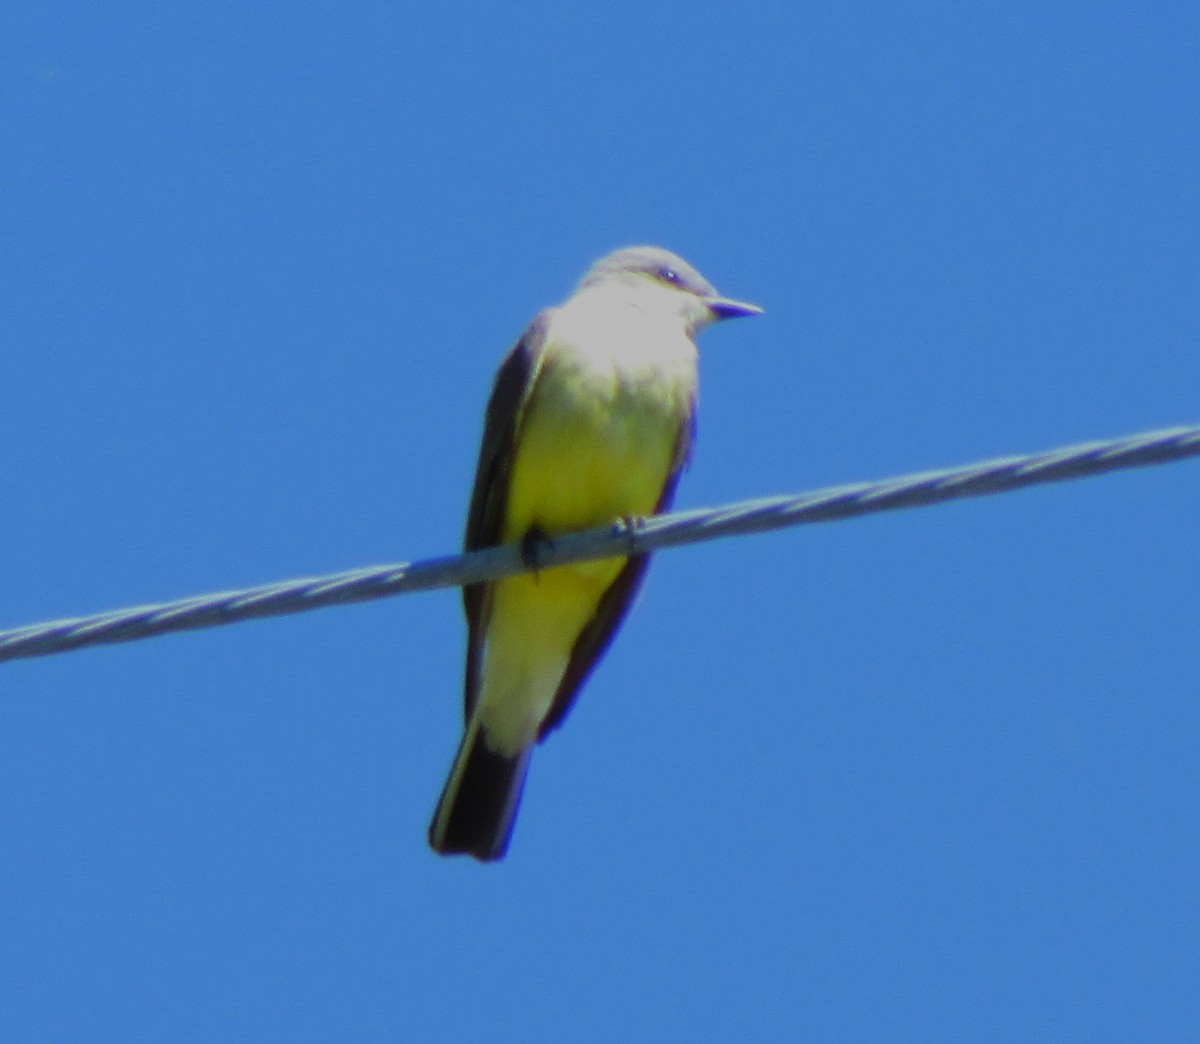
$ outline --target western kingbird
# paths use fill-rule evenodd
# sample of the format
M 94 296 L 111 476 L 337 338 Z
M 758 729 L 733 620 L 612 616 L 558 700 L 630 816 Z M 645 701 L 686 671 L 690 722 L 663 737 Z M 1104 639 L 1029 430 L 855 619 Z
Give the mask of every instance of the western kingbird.
M 527 562 L 535 564 L 540 541 L 668 509 L 693 440 L 697 379 L 696 333 L 713 321 L 761 313 L 759 307 L 723 297 L 692 266 L 666 249 L 635 246 L 612 253 L 594 264 L 565 304 L 539 313 L 501 366 L 488 406 L 465 538 L 467 551 L 519 541 Z M 468 632 L 465 680 L 465 733 L 429 829 L 430 846 L 442 854 L 465 853 L 485 862 L 502 858 L 509 844 L 533 746 L 561 723 L 585 680 L 609 644 L 645 575 L 646 554 L 557 567 L 463 588 Z

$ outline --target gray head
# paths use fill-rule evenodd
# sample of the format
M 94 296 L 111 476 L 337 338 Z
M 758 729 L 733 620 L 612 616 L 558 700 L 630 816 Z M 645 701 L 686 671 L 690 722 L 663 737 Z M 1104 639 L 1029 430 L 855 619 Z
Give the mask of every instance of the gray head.
M 760 314 L 763 310 L 757 306 L 721 296 L 712 285 L 688 262 L 667 250 L 652 246 L 636 246 L 615 251 L 596 262 L 577 287 L 577 292 L 604 285 L 619 285 L 638 289 L 657 288 L 669 295 L 680 295 L 670 298 L 694 330 L 712 321 Z

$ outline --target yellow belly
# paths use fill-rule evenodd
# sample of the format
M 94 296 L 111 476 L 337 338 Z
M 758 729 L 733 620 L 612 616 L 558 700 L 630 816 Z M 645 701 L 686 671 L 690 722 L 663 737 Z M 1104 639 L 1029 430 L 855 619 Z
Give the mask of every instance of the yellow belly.
M 690 407 L 688 387 L 658 372 L 627 374 L 610 365 L 605 369 L 569 357 L 546 361 L 523 420 L 511 477 L 503 540 L 518 540 L 534 525 L 551 536 L 607 524 L 621 517 L 649 514 L 655 509 L 672 465 L 680 423 Z
M 512 468 L 502 542 L 520 541 L 533 527 L 549 537 L 610 524 L 621 518 L 649 515 L 655 510 L 675 460 L 678 432 L 691 406 L 694 372 L 682 365 L 677 372 L 660 370 L 622 371 L 616 361 L 601 367 L 568 355 L 544 363 L 522 424 Z M 600 599 L 626 563 L 623 557 L 544 570 L 500 581 L 494 587 L 486 646 L 480 709 L 492 746 L 512 752 L 531 742 L 551 703 L 579 634 L 595 614 Z

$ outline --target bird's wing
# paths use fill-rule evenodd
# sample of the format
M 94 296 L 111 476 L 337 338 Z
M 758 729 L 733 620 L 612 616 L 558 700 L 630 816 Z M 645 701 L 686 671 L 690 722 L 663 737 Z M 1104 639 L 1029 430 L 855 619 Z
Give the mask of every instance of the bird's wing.
M 545 333 L 550 313 L 546 311 L 537 316 L 501 365 L 486 411 L 483 440 L 469 509 L 464 548 L 469 551 L 495 546 L 499 543 L 505 515 L 514 447 L 519 426 L 545 343 Z M 492 583 L 464 585 L 463 596 L 468 626 L 468 640 L 464 692 L 465 719 L 469 723 L 479 690 L 483 648 L 490 611 Z
M 539 729 L 539 742 L 561 723 L 571 708 L 578 692 L 609 645 L 639 589 L 649 562 L 648 554 L 629 556 L 625 565 L 599 601 L 596 611 L 577 639 L 553 702 Z M 673 461 L 655 509 L 656 514 L 670 509 L 680 476 L 689 459 L 695 432 L 695 413 L 693 401 L 677 435 Z

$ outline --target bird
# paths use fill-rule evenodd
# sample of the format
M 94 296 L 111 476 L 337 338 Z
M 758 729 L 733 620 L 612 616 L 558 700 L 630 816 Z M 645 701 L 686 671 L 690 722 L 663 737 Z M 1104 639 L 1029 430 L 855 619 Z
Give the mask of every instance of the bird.
M 758 306 L 722 296 L 688 261 L 658 246 L 634 246 L 612 252 L 595 262 L 564 303 L 539 312 L 500 366 L 489 400 L 464 541 L 466 551 L 517 543 L 531 572 L 463 587 L 467 640 L 464 688 L 465 730 L 429 829 L 429 843 L 438 854 L 466 854 L 486 863 L 502 859 L 509 846 L 534 746 L 562 723 L 585 682 L 611 642 L 644 578 L 649 556 L 643 554 L 537 569 L 538 549 L 562 535 L 668 510 L 694 441 L 697 386 L 696 334 L 715 321 L 761 314 Z

